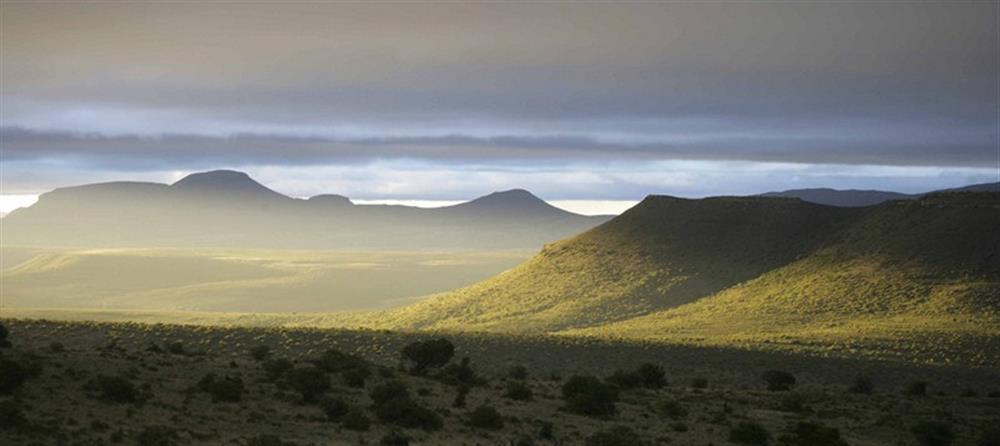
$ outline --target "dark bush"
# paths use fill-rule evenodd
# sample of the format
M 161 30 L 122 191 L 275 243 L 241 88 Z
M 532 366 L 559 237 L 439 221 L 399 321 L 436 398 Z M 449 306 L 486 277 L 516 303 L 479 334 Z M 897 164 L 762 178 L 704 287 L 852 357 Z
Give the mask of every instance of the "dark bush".
M 5 395 L 13 393 L 19 387 L 30 377 L 30 372 L 24 367 L 20 363 L 0 357 L 0 393 Z
M 539 424 L 539 428 L 538 435 L 540 439 L 550 440 L 554 438 L 554 425 L 552 422 L 543 420 L 538 422 Z
M 440 429 L 443 425 L 443 421 L 439 415 L 433 411 L 420 405 L 408 397 L 397 397 L 376 405 L 374 411 L 378 419 L 383 422 L 409 428 L 418 428 L 430 431 Z
M 261 365 L 268 379 L 273 382 L 283 377 L 286 373 L 294 368 L 293 364 L 290 360 L 283 358 L 279 358 L 277 359 L 266 359 Z
M 114 376 L 99 375 L 92 379 L 84 386 L 85 390 L 96 393 L 98 398 L 108 401 L 118 403 L 132 403 L 140 400 L 140 394 L 132 382 L 123 377 Z
M 144 446 L 171 446 L 177 444 L 179 436 L 176 430 L 170 427 L 157 425 L 145 427 L 136 437 L 137 444 Z
M 210 395 L 215 402 L 240 402 L 245 389 L 242 379 L 235 377 L 218 377 L 213 373 L 209 373 L 202 378 L 197 385 L 197 389 Z
M 639 435 L 626 426 L 617 426 L 609 430 L 596 432 L 585 440 L 585 446 L 640 446 L 645 444 Z
M 470 390 L 470 386 L 466 384 L 460 384 L 457 389 L 457 393 L 452 405 L 453 407 L 460 408 L 464 408 L 466 405 L 466 398 Z
M 330 397 L 328 396 L 321 399 L 319 405 L 329 421 L 339 421 L 349 412 L 350 407 L 347 402 L 340 398 Z
M 11 347 L 11 343 L 8 339 L 9 333 L 8 329 L 2 324 L 0 324 L 0 348 L 7 348 Z
M 508 377 L 515 380 L 520 380 L 522 381 L 527 379 L 528 373 L 526 367 L 522 365 L 513 365 L 508 371 Z
M 49 346 L 49 351 L 52 353 L 61 353 L 65 352 L 65 347 L 62 343 L 58 342 L 51 342 Z
M 249 353 L 250 353 L 251 358 L 257 361 L 263 361 L 269 357 L 270 353 L 270 347 L 266 345 L 260 345 L 250 349 Z
M 677 419 L 686 417 L 689 411 L 678 402 L 672 399 L 665 399 L 660 401 L 656 405 L 656 411 L 665 417 L 672 419 Z
M 341 419 L 342 426 L 346 429 L 356 431 L 367 431 L 370 427 L 371 423 L 370 419 L 361 408 L 353 407 Z
M 960 392 L 959 396 L 967 398 L 971 398 L 978 397 L 978 392 L 971 388 L 965 388 Z
M 178 341 L 168 344 L 166 348 L 166 351 L 172 354 L 182 355 L 185 354 L 185 349 L 183 343 Z
M 874 391 L 874 386 L 872 380 L 868 376 L 858 374 L 854 379 L 851 385 L 848 389 L 851 393 L 868 394 L 872 394 Z
M 780 411 L 798 413 L 806 410 L 806 401 L 805 397 L 798 393 L 789 393 L 782 396 L 779 406 Z
M 906 385 L 903 390 L 903 394 L 909 396 L 926 396 L 927 394 L 928 383 L 921 381 L 915 381 Z
M 393 430 L 385 434 L 381 439 L 379 443 L 380 446 L 409 446 L 411 440 L 408 436 L 401 432 Z
M 696 377 L 691 380 L 691 387 L 697 389 L 704 389 L 708 387 L 709 382 L 707 378 L 701 377 Z
M 650 363 L 643 363 L 637 370 L 638 375 L 640 376 L 643 387 L 656 389 L 664 387 L 668 384 L 665 375 L 665 370 L 660 366 Z
M 468 357 L 464 357 L 459 364 L 449 364 L 440 370 L 436 377 L 442 382 L 452 385 L 461 385 L 463 384 L 471 386 L 483 385 L 487 381 L 477 376 L 474 370 L 470 366 Z
M 616 370 L 614 373 L 606 377 L 604 381 L 615 385 L 622 389 L 632 389 L 640 387 L 642 384 L 642 379 L 638 372 L 622 370 Z
M 364 388 L 366 380 L 371 374 L 371 371 L 366 368 L 362 369 L 352 369 L 341 371 L 341 377 L 346 385 L 353 388 Z
M 764 426 L 756 422 L 750 421 L 742 421 L 730 429 L 729 440 L 740 445 L 761 446 L 767 446 L 770 442 L 770 434 Z
M 369 394 L 375 405 L 379 405 L 397 398 L 409 398 L 410 396 L 409 391 L 406 385 L 399 381 L 392 380 L 381 383 L 370 390 Z
M 506 387 L 504 397 L 518 401 L 530 401 L 533 397 L 533 393 L 530 387 L 522 381 L 508 381 Z
M 279 436 L 272 434 L 262 434 L 255 437 L 249 438 L 247 441 L 247 446 L 282 446 L 291 445 L 294 443 L 282 441 Z
M 14 400 L 0 401 L 0 431 L 5 430 L 16 429 L 25 425 L 26 421 L 25 417 L 18 404 Z
M 762 375 L 762 379 L 766 382 L 768 391 L 788 391 L 796 382 L 796 378 L 790 373 L 778 370 L 769 370 Z
M 925 421 L 917 424 L 910 430 L 919 444 L 925 446 L 948 446 L 953 442 L 955 435 L 949 423 L 934 421 Z
M 483 405 L 473 410 L 470 415 L 468 424 L 472 427 L 493 430 L 498 430 L 504 428 L 504 422 L 503 418 L 496 409 L 490 406 Z
M 338 373 L 350 370 L 363 370 L 366 374 L 366 378 L 370 373 L 370 369 L 368 363 L 356 356 L 344 353 L 335 349 L 330 349 L 325 352 L 317 359 L 313 361 L 318 368 L 330 373 Z
M 305 402 L 310 403 L 316 401 L 331 388 L 329 378 L 323 370 L 313 366 L 297 368 L 286 373 L 286 383 L 301 394 Z
M 829 428 L 816 423 L 804 422 L 798 422 L 788 433 L 780 437 L 778 443 L 782 446 L 847 446 L 847 443 L 841 438 L 839 430 L 835 428 Z
M 988 428 L 980 434 L 976 442 L 976 446 L 1000 446 L 1000 427 L 995 424 L 993 426 Z
M 405 347 L 402 352 L 403 357 L 413 363 L 411 373 L 418 374 L 422 374 L 429 368 L 433 368 L 443 366 L 449 362 L 454 355 L 455 347 L 449 340 L 443 338 L 434 340 L 422 341 L 413 342 Z
M 615 403 L 618 398 L 618 391 L 614 385 L 606 384 L 592 376 L 573 376 L 562 386 L 562 394 L 568 410 L 575 413 L 591 416 L 609 416 L 616 412 Z

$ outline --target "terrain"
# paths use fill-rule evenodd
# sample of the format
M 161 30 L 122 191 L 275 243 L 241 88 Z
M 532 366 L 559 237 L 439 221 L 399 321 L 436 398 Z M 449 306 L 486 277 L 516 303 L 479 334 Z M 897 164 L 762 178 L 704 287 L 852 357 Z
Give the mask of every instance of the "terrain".
M 926 442 L 954 439 L 956 445 L 993 445 L 997 438 L 996 416 L 1000 407 L 1000 372 L 994 368 L 914 365 L 889 361 L 825 358 L 731 349 L 574 340 L 560 337 L 474 334 L 445 336 L 455 346 L 448 365 L 414 373 L 407 346 L 440 337 L 432 333 L 414 334 L 361 330 L 232 328 L 124 323 L 72 323 L 4 318 L 0 322 L 9 329 L 8 348 L 0 348 L 0 366 L 23 371 L 24 381 L 0 395 L 0 442 L 7 444 L 239 444 L 243 445 L 376 444 L 584 444 L 588 445 L 717 444 L 769 444 L 822 446 L 826 445 L 945 444 Z M 763 377 L 770 369 L 788 373 L 796 381 L 785 390 L 771 390 Z M 603 394 L 611 405 L 583 406 L 564 392 L 571 387 L 591 399 Z
M 841 190 L 825 188 L 796 189 L 774 192 L 769 192 L 759 195 L 766 197 L 774 197 L 797 198 L 813 203 L 845 207 L 860 207 L 876 205 L 890 200 L 911 199 L 917 199 L 923 196 L 945 192 L 1000 192 L 1000 182 L 975 184 L 956 188 L 937 190 L 919 194 L 906 194 L 897 192 L 874 190 Z
M 61 188 L 41 195 L 35 205 L 15 210 L 2 218 L 5 246 L 64 248 L 200 248 L 431 251 L 456 250 L 537 249 L 545 243 L 578 233 L 607 220 L 607 216 L 585 216 L 571 213 L 552 206 L 527 191 L 518 189 L 493 193 L 458 205 L 430 209 L 392 205 L 357 205 L 344 196 L 326 194 L 304 199 L 288 197 L 265 187 L 242 172 L 220 170 L 192 174 L 170 185 L 156 183 L 116 182 Z

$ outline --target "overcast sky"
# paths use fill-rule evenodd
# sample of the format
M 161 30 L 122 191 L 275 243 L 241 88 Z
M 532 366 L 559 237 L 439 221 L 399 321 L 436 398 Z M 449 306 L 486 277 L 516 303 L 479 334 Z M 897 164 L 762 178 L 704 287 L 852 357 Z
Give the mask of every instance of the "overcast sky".
M 170 181 L 187 172 L 217 168 L 241 168 L 280 192 L 301 197 L 330 191 L 364 199 L 462 200 L 494 190 L 523 187 L 549 199 L 634 200 L 652 192 L 688 196 L 748 193 L 801 187 L 874 188 L 913 192 L 1000 179 L 1000 38 L 998 2 L 810 2 L 375 4 L 300 2 L 153 3 L 5 2 L 0 9 L 2 194 L 34 195 L 57 186 L 122 179 Z

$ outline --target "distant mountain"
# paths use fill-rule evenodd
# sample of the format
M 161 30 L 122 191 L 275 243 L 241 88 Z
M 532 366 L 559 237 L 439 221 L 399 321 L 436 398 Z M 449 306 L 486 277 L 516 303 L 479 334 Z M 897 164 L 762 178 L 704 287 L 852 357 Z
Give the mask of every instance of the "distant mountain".
M 619 338 L 724 344 L 759 344 L 763 342 L 794 342 L 798 345 L 877 345 L 881 348 L 921 349 L 926 355 L 947 344 L 974 357 L 977 348 L 1000 340 L 1000 197 L 1000 193 L 941 192 L 913 200 L 893 201 L 866 208 L 825 206 L 788 198 L 726 197 L 691 200 L 653 195 L 618 217 L 583 234 L 549 245 L 528 262 L 476 285 L 435 296 L 403 308 L 375 314 L 363 323 L 379 328 L 535 332 Z
M 797 198 L 814 203 L 844 207 L 861 207 L 875 205 L 891 200 L 914 199 L 930 194 L 945 192 L 959 192 L 963 191 L 976 192 L 1000 192 L 1000 182 L 994 183 L 985 183 L 950 189 L 938 190 L 920 194 L 905 194 L 901 193 L 875 190 L 839 190 L 827 188 L 798 189 L 775 192 L 769 192 L 759 195 L 766 197 L 774 197 Z
M 363 249 L 493 249 L 540 247 L 545 243 L 575 234 L 606 221 L 610 217 L 578 215 L 553 207 L 526 191 L 520 190 L 494 193 L 460 205 L 431 209 L 402 206 L 355 205 L 346 197 L 335 195 L 319 195 L 306 200 L 292 198 L 273 191 L 241 172 L 219 170 L 190 175 L 171 185 L 153 183 L 117 182 L 62 188 L 43 194 L 33 206 L 16 210 L 3 218 L 4 244 L 11 246 L 76 247 L 197 247 Z

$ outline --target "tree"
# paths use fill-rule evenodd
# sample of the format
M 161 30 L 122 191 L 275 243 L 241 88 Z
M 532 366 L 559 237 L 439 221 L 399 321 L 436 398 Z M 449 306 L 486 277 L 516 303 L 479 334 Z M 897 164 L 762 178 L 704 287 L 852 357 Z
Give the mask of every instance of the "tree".
M 618 389 L 613 385 L 604 383 L 594 376 L 573 376 L 562 386 L 562 394 L 568 410 L 580 414 L 591 416 L 609 416 L 616 412 L 615 403 L 618 398 Z
M 454 355 L 455 349 L 454 345 L 446 339 L 440 339 L 414 342 L 403 348 L 402 356 L 414 364 L 410 372 L 418 375 L 425 373 L 428 368 L 439 367 L 448 363 Z
M 286 379 L 289 386 L 301 393 L 304 401 L 308 403 L 314 402 L 328 390 L 331 388 L 329 378 L 321 369 L 314 367 L 305 367 L 291 370 L 287 374 Z

